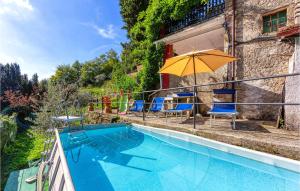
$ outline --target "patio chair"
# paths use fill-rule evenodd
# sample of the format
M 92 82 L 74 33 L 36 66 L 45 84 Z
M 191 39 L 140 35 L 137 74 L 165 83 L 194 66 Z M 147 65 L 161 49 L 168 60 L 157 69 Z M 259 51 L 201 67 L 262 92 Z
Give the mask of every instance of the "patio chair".
M 169 109 L 164 111 L 166 116 L 166 123 L 167 121 L 168 113 L 176 113 L 176 118 L 177 116 L 177 114 L 180 113 L 181 115 L 181 123 L 182 121 L 183 112 L 189 111 L 193 111 L 193 104 L 191 103 L 179 103 L 179 105 L 178 103 L 174 109 Z
M 144 108 L 144 100 L 135 100 L 132 107 L 128 110 L 131 112 L 142 112 Z
M 227 116 L 231 116 L 232 118 L 232 128 L 235 129 L 235 123 L 236 117 L 238 114 L 236 107 L 235 101 L 230 102 L 225 102 L 215 101 L 213 103 L 210 111 L 208 111 L 208 114 L 210 114 L 210 128 L 212 125 L 212 118 L 213 116 L 215 121 L 215 116 L 220 115 Z M 236 90 L 232 89 L 214 89 L 213 92 L 215 94 L 231 94 L 234 98 L 234 100 L 236 100 L 236 95 L 237 97 Z
M 156 97 L 154 98 L 153 98 L 152 102 L 148 111 L 149 112 L 153 112 L 154 114 L 160 112 L 162 112 L 164 109 L 164 104 L 165 98 L 163 97 Z

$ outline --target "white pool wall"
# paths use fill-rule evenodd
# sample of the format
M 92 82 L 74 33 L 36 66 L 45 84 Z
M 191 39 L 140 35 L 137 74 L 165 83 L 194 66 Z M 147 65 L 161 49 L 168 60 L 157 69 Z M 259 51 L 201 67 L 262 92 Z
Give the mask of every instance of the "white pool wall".
M 133 127 L 142 129 L 147 131 L 164 135 L 168 136 L 182 140 L 205 146 L 225 152 L 233 154 L 250 159 L 254 160 L 271 165 L 282 168 L 299 173 L 300 173 L 300 161 L 298 161 L 291 159 L 270 154 L 241 147 L 205 138 L 190 134 L 182 132 L 166 129 L 158 128 L 132 123 Z

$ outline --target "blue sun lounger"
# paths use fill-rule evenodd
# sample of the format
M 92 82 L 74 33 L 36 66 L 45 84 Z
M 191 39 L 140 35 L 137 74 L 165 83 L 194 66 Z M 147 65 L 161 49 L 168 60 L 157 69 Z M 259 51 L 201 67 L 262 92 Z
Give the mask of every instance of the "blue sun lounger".
M 238 114 L 237 110 L 236 109 L 236 104 L 233 103 L 235 102 L 214 102 L 210 111 L 208 111 L 208 114 L 210 114 L 210 126 L 212 126 L 212 117 L 214 117 L 214 120 L 216 115 L 220 115 L 231 116 L 232 118 L 232 128 L 235 129 L 235 123 L 236 117 Z M 214 89 L 213 92 L 215 94 L 230 94 L 234 96 L 234 97 L 236 101 L 236 90 L 232 89 Z
M 144 100 L 135 100 L 133 104 L 133 107 L 129 109 L 129 111 L 134 112 L 142 112 L 144 108 Z
M 193 104 L 191 103 L 178 103 L 174 109 L 165 110 L 164 113 L 165 111 L 166 117 L 166 123 L 167 121 L 167 117 L 168 113 L 176 113 L 176 117 L 178 112 L 179 113 L 181 114 L 181 120 L 182 122 L 182 118 L 183 112 L 189 111 L 193 111 Z
M 164 109 L 164 104 L 165 98 L 163 97 L 157 97 L 153 98 L 152 102 L 148 111 L 148 112 L 159 113 L 157 112 L 162 112 Z

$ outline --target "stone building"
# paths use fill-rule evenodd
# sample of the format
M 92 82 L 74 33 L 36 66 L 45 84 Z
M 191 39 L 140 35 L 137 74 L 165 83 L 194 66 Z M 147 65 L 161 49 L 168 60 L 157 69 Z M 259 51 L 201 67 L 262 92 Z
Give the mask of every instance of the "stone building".
M 193 50 L 202 50 L 214 48 L 222 50 L 236 56 L 239 61 L 225 66 L 213 74 L 197 74 L 198 84 L 235 79 L 242 79 L 285 74 L 289 73 L 289 62 L 295 50 L 295 38 L 288 38 L 283 40 L 277 36 L 280 28 L 294 25 L 294 12 L 296 4 L 299 0 L 209 0 L 208 4 L 195 7 L 184 19 L 167 23 L 161 30 L 161 37 L 157 42 L 164 42 L 166 46 L 165 58 L 186 53 Z M 235 84 L 235 87 L 238 91 L 238 102 L 248 102 L 252 103 L 259 102 L 280 102 L 284 101 L 284 90 L 286 78 L 277 78 L 269 80 L 261 80 Z M 272 120 L 277 119 L 282 112 L 282 107 L 278 106 L 239 106 L 240 118 L 261 119 L 268 119 Z M 193 83 L 192 77 L 187 77 L 181 78 L 171 75 L 163 74 L 161 82 L 162 88 L 192 85 Z M 223 86 L 218 86 L 201 88 L 199 98 L 203 102 L 208 104 L 200 109 L 204 113 L 208 110 L 212 97 L 210 90 L 214 88 L 222 88 Z

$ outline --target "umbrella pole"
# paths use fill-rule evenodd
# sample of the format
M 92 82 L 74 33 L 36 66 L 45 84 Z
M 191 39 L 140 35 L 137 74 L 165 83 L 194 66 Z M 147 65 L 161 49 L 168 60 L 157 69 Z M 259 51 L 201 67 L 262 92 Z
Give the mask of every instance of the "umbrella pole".
M 193 92 L 194 96 L 193 103 L 193 116 L 194 114 L 193 123 L 193 127 L 195 130 L 196 126 L 196 103 L 195 105 L 196 101 L 197 93 L 196 82 L 197 84 L 196 80 L 196 76 L 195 65 L 194 54 L 193 57 L 193 61 L 194 77 L 194 83 Z

